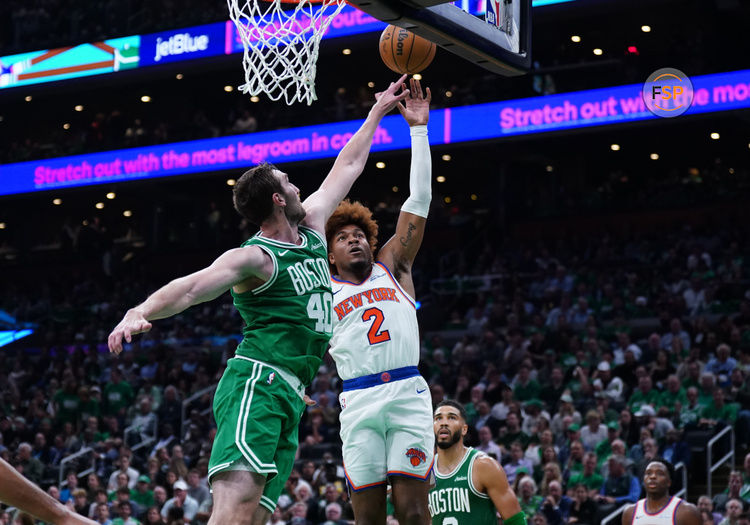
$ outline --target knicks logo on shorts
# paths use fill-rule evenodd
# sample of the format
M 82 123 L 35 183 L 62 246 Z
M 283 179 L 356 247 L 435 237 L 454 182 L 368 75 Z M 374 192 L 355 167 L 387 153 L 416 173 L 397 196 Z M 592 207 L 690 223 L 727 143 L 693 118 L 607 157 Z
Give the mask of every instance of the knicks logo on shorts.
M 407 449 L 405 455 L 410 458 L 410 462 L 412 466 L 416 467 L 423 463 L 425 463 L 427 458 L 425 452 L 417 448 L 414 447 Z

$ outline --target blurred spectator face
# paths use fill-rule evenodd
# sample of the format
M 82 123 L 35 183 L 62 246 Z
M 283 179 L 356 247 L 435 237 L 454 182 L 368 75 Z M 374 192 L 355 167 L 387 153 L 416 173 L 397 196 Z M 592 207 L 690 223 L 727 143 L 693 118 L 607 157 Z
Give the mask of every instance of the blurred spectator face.
M 629 410 L 626 409 L 621 411 L 620 415 L 620 419 L 619 419 L 621 426 L 625 426 L 629 425 L 632 419 L 632 415 Z
M 739 516 L 742 512 L 743 507 L 741 502 L 737 499 L 731 499 L 726 505 L 726 510 L 725 515 L 727 519 L 732 520 L 737 520 Z
M 484 425 L 486 426 L 481 427 L 479 431 L 479 439 L 482 444 L 487 444 L 492 438 L 492 434 L 488 426 Z
M 698 390 L 694 387 L 690 387 L 687 391 L 687 398 L 691 405 L 696 403 L 695 402 L 697 401 L 698 397 Z
M 157 486 L 154 490 L 154 495 L 155 501 L 160 507 L 166 502 L 167 498 L 167 494 L 165 489 L 161 486 Z
M 657 447 L 656 443 L 653 439 L 649 439 L 644 442 L 643 448 L 644 450 L 644 455 L 648 457 L 655 457 L 657 453 Z
M 707 390 L 712 390 L 714 386 L 714 379 L 713 374 L 709 373 L 705 373 L 701 375 L 700 383 L 702 389 Z
M 96 517 L 101 523 L 109 519 L 109 509 L 106 503 L 102 503 L 96 506 Z
M 560 483 L 556 481 L 552 481 L 548 486 L 548 494 L 554 498 L 555 500 L 559 501 L 562 495 L 562 489 Z
M 484 389 L 480 386 L 476 386 L 471 389 L 471 401 L 475 406 L 482 400 L 484 392 Z
M 490 408 L 489 404 L 485 401 L 481 401 L 477 407 L 478 412 L 481 416 L 485 416 L 490 413 Z
M 713 398 L 714 402 L 717 406 L 721 406 L 723 404 L 724 400 L 724 393 L 723 389 L 719 388 L 715 388 L 713 392 Z
M 34 444 L 34 448 L 38 450 L 42 449 L 44 448 L 46 444 L 46 439 L 43 433 L 38 433 L 35 435 Z
M 652 387 L 652 382 L 650 377 L 648 376 L 643 376 L 639 378 L 639 390 L 644 393 L 649 393 Z
M 84 494 L 79 494 L 74 497 L 74 505 L 79 508 L 84 506 L 87 502 L 87 498 L 86 493 L 82 493 Z
M 158 509 L 155 507 L 153 507 L 148 510 L 147 518 L 148 522 L 153 523 L 159 522 L 161 518 Z
M 595 455 L 587 454 L 584 461 L 584 466 L 588 472 L 592 472 L 595 471 L 597 463 L 597 459 Z
M 298 486 L 295 490 L 295 494 L 298 501 L 307 501 L 311 496 L 310 491 L 306 485 L 303 484 Z
M 508 427 L 508 429 L 513 431 L 517 431 L 518 425 L 519 422 L 518 417 L 514 412 L 510 412 L 507 416 L 506 423 Z
M 704 495 L 699 498 L 697 504 L 697 508 L 701 511 L 705 511 L 709 512 L 709 513 L 713 511 L 713 505 L 712 500 L 708 497 Z
M 166 481 L 169 486 L 171 486 L 176 482 L 178 478 L 177 474 L 173 471 L 169 470 L 166 474 Z
M 119 516 L 125 521 L 132 515 L 132 511 L 131 506 L 129 502 L 121 502 L 118 507 Z
M 562 370 L 558 367 L 554 367 L 556 368 L 553 368 L 550 374 L 550 378 L 553 383 L 557 384 L 561 383 L 563 379 L 563 375 Z
M 185 500 L 187 495 L 187 491 L 179 488 L 175 488 L 174 491 L 175 498 L 181 502 L 183 504 Z
M 69 473 L 66 478 L 67 482 L 68 489 L 72 492 L 78 485 L 78 481 L 77 477 L 75 473 Z
M 122 472 L 117 475 L 116 480 L 117 486 L 118 488 L 123 487 L 127 487 L 129 482 L 129 478 L 127 474 Z
M 335 502 L 338 498 L 338 491 L 335 485 L 328 483 L 325 488 L 325 499 L 330 502 Z
M 527 500 L 531 498 L 534 494 L 534 484 L 527 477 L 520 482 L 520 490 L 522 498 Z
M 609 469 L 610 477 L 621 477 L 624 473 L 624 467 L 619 461 L 614 458 L 610 458 L 609 463 Z
M 585 486 L 581 485 L 577 485 L 574 493 L 575 497 L 578 502 L 585 502 L 588 498 L 588 492 Z
M 326 508 L 326 516 L 327 520 L 333 521 L 337 521 L 341 519 L 341 506 L 335 503 L 331 503 Z
M 517 443 L 511 446 L 511 453 L 514 460 L 518 461 L 523 458 L 523 448 Z
M 172 457 L 174 458 L 183 459 L 184 457 L 183 450 L 181 446 L 179 445 L 175 445 L 172 449 Z
M 743 465 L 746 475 L 750 476 L 750 453 L 749 453 L 745 456 Z
M 583 446 L 580 442 L 576 441 L 571 444 L 570 453 L 571 457 L 579 460 L 582 459 L 584 452 Z
M 533 516 L 532 521 L 532 525 L 548 525 L 546 518 L 543 514 L 539 513 L 538 513 Z
M 197 471 L 190 471 L 188 474 L 188 484 L 192 487 L 198 487 L 200 480 L 200 479 L 199 475 Z
M 302 518 L 306 518 L 307 511 L 307 507 L 304 503 L 298 502 L 293 505 L 291 511 L 292 517 Z
M 553 447 L 550 446 L 544 449 L 542 457 L 542 463 L 546 464 L 551 462 L 553 463 L 557 462 L 557 455 Z
M 50 486 L 47 491 L 48 494 L 56 500 L 59 500 L 60 494 L 58 487 L 54 486 Z
M 730 475 L 728 486 L 728 490 L 730 494 L 738 494 L 741 488 L 743 483 L 741 474 L 733 471 Z
M 716 351 L 717 357 L 719 361 L 724 362 L 729 358 L 730 354 L 730 350 L 729 346 L 725 344 L 722 344 L 718 346 Z
M 680 383 L 678 378 L 674 375 L 670 375 L 667 379 L 667 387 L 671 393 L 677 393 L 680 389 Z
M 92 473 L 88 475 L 87 480 L 87 486 L 90 491 L 94 491 L 100 487 L 100 483 L 99 479 L 97 475 Z

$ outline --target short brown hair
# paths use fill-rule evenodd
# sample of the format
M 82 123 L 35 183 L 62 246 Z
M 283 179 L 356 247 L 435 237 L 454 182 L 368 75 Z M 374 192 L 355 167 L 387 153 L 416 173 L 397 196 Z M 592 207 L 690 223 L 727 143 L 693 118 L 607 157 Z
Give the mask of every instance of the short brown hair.
M 354 225 L 360 228 L 364 232 L 371 250 L 374 256 L 377 246 L 378 225 L 373 218 L 371 210 L 357 201 L 351 203 L 348 199 L 344 199 L 339 205 L 326 223 L 326 237 L 329 248 L 332 244 L 333 237 L 337 231 L 348 225 Z M 331 267 L 332 271 L 336 268 Z
M 251 222 L 259 226 L 270 216 L 273 210 L 272 197 L 274 193 L 283 193 L 283 189 L 279 179 L 272 173 L 277 169 L 274 165 L 264 162 L 247 171 L 238 179 L 233 188 L 233 201 L 235 209 L 244 217 Z

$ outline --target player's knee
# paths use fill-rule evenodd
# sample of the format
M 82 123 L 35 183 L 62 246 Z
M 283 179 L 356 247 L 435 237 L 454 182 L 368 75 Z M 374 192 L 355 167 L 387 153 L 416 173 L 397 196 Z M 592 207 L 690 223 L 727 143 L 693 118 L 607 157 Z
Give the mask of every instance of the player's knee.
M 430 518 L 427 506 L 420 503 L 419 501 L 412 500 L 405 503 L 397 514 L 399 525 L 424 525 L 430 523 Z

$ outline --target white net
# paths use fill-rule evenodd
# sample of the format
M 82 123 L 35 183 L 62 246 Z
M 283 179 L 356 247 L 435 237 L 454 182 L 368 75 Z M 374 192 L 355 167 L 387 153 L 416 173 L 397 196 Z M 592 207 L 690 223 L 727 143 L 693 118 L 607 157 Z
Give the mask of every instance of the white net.
M 309 0 L 301 0 L 295 4 L 273 0 L 266 2 L 255 0 L 227 0 L 230 14 L 244 47 L 243 63 L 246 83 L 238 89 L 253 96 L 265 93 L 272 100 L 284 99 L 288 106 L 296 102 L 305 102 L 309 105 L 317 99 L 315 91 L 316 64 L 320 41 L 333 19 L 345 4 L 344 0 L 324 0 L 313 3 Z

